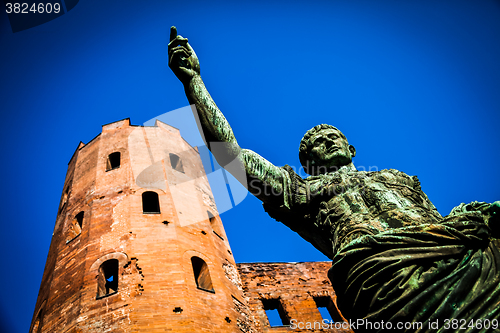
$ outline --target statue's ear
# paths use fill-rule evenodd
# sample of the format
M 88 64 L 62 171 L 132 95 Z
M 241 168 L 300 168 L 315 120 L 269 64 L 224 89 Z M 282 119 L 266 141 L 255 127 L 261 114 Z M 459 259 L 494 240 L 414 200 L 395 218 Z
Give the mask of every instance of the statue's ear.
M 350 145 L 349 146 L 349 150 L 351 154 L 351 157 L 355 157 L 356 155 L 356 150 L 354 146 Z

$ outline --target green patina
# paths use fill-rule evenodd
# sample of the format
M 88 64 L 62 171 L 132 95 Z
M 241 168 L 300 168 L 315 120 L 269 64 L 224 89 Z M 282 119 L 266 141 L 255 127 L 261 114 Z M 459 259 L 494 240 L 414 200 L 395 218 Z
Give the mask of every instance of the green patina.
M 264 208 L 274 218 L 288 226 L 334 261 L 329 276 L 337 293 L 339 307 L 347 318 L 378 321 L 430 323 L 437 319 L 498 319 L 500 315 L 500 277 L 497 270 L 500 265 L 499 243 L 500 227 L 500 202 L 489 203 L 477 202 L 459 205 L 446 217 L 441 216 L 422 190 L 418 178 L 393 169 L 373 172 L 357 171 L 352 161 L 357 152 L 341 131 L 331 125 L 321 124 L 308 131 L 300 142 L 299 159 L 305 171 L 312 176 L 303 179 L 288 166 L 278 167 L 252 151 L 240 148 L 229 124 L 209 94 L 201 78 L 198 58 L 186 38 L 177 35 L 176 29 L 172 26 L 169 47 L 169 66 L 183 84 L 190 104 L 194 105 L 206 143 L 219 163 L 230 172 L 264 203 Z M 442 329 L 428 329 L 424 332 L 442 331 Z

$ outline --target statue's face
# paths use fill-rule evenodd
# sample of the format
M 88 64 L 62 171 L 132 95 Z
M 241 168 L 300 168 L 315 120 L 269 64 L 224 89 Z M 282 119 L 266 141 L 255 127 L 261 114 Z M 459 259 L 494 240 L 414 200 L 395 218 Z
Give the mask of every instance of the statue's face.
M 317 166 L 324 166 L 328 168 L 334 167 L 339 168 L 352 162 L 352 159 L 355 155 L 355 151 L 354 147 L 349 145 L 347 141 L 340 131 L 333 129 L 323 129 L 310 138 L 310 142 L 313 148 L 309 151 L 312 158 L 312 162 Z

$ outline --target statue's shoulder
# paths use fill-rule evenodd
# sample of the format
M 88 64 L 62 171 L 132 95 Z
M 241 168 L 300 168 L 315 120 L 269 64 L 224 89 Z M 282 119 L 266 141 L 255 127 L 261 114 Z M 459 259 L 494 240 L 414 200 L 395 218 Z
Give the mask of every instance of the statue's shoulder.
M 302 177 L 290 167 L 287 165 L 283 167 L 289 174 L 293 178 L 302 182 L 311 184 L 328 183 L 341 183 L 353 178 L 377 181 L 402 183 L 413 186 L 420 183 L 417 176 L 411 176 L 401 171 L 394 169 L 385 169 L 374 171 L 351 170 L 347 171 L 343 171 L 341 170 L 324 174 Z
M 379 171 L 374 171 L 378 174 L 383 175 L 389 175 L 401 177 L 413 177 L 401 171 L 396 169 L 384 169 Z
M 383 169 L 378 171 L 371 171 L 365 172 L 361 171 L 359 177 L 364 178 L 368 181 L 378 182 L 390 184 L 395 184 L 404 185 L 408 186 L 417 190 L 421 190 L 419 178 L 415 175 L 411 176 L 404 172 L 394 169 Z
M 414 176 L 411 176 L 407 174 L 406 173 L 396 169 L 383 169 L 379 171 L 373 171 L 373 176 L 377 177 L 394 178 L 408 178 L 413 179 L 418 177 Z

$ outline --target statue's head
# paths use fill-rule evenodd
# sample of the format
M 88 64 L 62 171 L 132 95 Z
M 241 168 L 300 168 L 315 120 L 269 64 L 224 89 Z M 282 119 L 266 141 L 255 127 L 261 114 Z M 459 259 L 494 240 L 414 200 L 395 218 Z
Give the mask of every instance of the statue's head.
M 349 165 L 356 153 L 355 147 L 349 145 L 347 140 L 343 133 L 333 126 L 325 124 L 321 124 L 314 127 L 306 132 L 300 143 L 299 154 L 299 158 L 302 165 L 307 173 L 312 175 L 316 175 L 338 170 L 341 166 Z

